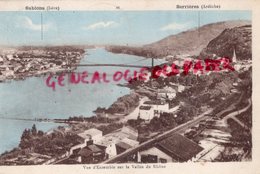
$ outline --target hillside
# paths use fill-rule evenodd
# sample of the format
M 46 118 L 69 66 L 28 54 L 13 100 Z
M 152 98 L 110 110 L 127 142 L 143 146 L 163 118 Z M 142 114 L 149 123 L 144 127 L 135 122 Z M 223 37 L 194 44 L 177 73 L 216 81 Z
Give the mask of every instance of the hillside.
M 251 23 L 250 21 L 242 20 L 236 20 L 232 21 L 229 21 L 207 24 L 198 28 L 191 29 L 177 34 L 169 36 L 165 38 L 154 43 L 149 44 L 141 47 L 114 46 L 107 47 L 107 50 L 116 53 L 121 53 L 130 54 L 147 57 L 161 57 L 169 55 L 187 54 L 192 55 L 199 55 L 203 48 L 205 48 L 211 40 L 215 38 L 220 34 L 226 29 L 246 25 L 250 25 Z
M 211 54 L 215 54 L 218 56 L 225 57 L 225 56 L 229 57 L 233 57 L 233 53 L 234 49 L 236 51 L 236 55 L 238 60 L 247 60 L 252 58 L 252 29 L 251 25 L 244 25 L 246 26 L 237 27 L 230 29 L 226 29 L 217 37 L 211 41 L 209 43 L 206 48 L 203 49 L 201 53 L 201 57 L 209 57 L 213 55 Z

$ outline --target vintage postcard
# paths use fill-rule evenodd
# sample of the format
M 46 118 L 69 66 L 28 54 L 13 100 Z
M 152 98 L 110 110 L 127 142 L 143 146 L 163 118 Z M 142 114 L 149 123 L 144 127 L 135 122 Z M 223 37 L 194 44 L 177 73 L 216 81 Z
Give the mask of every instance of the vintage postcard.
M 260 173 L 259 168 L 255 165 L 258 160 L 257 153 L 259 138 L 258 120 L 254 107 L 257 107 L 257 78 L 252 76 L 259 74 L 252 70 L 259 65 L 256 60 L 257 42 L 252 42 L 257 37 L 253 30 L 257 27 L 256 6 L 260 4 L 254 1 L 242 2 L 206 1 L 198 3 L 191 1 L 140 1 L 134 6 L 134 2 L 100 1 L 30 1 L 1 1 L 0 16 L 0 174 L 31 171 L 45 173 L 49 171 L 77 173 L 132 172 L 169 173 L 175 171 L 181 173 L 202 173 L 207 170 L 211 173 L 229 173 L 241 167 L 237 173 Z

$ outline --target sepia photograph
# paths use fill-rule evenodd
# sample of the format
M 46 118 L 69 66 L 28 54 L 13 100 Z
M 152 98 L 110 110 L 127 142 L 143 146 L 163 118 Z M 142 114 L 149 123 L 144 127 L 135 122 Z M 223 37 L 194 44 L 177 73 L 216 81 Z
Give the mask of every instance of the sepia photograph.
M 112 6 L 117 10 L 73 10 L 63 10 L 62 6 L 27 3 L 22 10 L 0 10 L 0 174 L 2 167 L 28 166 L 64 166 L 68 167 L 79 166 L 87 172 L 87 169 L 118 169 L 118 165 L 124 165 L 122 169 L 138 169 L 145 172 L 144 168 L 163 169 L 169 165 L 184 164 L 236 164 L 253 163 L 254 159 L 254 143 L 255 131 L 253 106 L 258 107 L 254 102 L 253 79 L 253 53 L 253 29 L 256 24 L 253 20 L 253 11 L 246 9 L 221 10 L 221 4 L 175 4 L 174 10 L 133 10 L 123 9 L 118 5 Z
M 75 12 L 68 11 L 64 12 L 0 12 L 1 25 L 0 86 L 1 137 L 0 152 L 0 165 L 73 164 L 120 163 L 161 163 L 195 161 L 201 162 L 251 161 L 252 143 L 251 131 L 252 125 L 252 36 L 251 11 L 132 11 L 116 12 L 90 11 Z

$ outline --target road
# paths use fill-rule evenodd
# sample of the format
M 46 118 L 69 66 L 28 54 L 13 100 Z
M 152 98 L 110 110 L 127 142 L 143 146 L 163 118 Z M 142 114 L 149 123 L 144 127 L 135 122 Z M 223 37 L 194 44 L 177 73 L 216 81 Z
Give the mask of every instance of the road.
M 204 115 L 211 113 L 213 110 L 214 109 L 209 109 L 209 110 L 203 113 L 191 120 L 168 131 L 167 131 L 160 135 L 145 142 L 136 147 L 131 148 L 120 154 L 105 161 L 102 163 L 114 163 L 130 155 L 143 149 L 143 148 L 147 148 L 147 146 L 149 146 L 157 142 L 170 136 L 174 133 L 181 133 L 193 126 L 197 125 L 200 121 L 208 119 L 209 117 Z
M 225 124 L 227 124 L 227 120 L 231 118 L 232 119 L 242 126 L 242 127 L 246 127 L 244 128 L 249 129 L 247 126 L 238 119 L 237 120 L 236 115 L 238 115 L 244 112 L 249 109 L 252 103 L 251 104 L 251 99 L 248 99 L 248 103 L 249 102 L 247 106 L 244 108 L 237 111 L 231 113 L 224 117 L 223 122 L 224 120 Z

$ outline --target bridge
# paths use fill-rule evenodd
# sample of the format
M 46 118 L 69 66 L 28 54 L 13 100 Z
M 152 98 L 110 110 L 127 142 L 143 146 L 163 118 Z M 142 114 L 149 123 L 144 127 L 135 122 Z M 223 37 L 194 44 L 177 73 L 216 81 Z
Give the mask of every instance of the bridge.
M 73 66 L 82 67 L 80 66 L 89 67 L 100 67 L 98 66 L 102 67 L 100 66 L 105 67 L 122 67 L 137 68 L 150 68 L 153 66 L 147 66 L 135 65 L 119 64 L 77 64 L 79 65 L 75 65 Z

